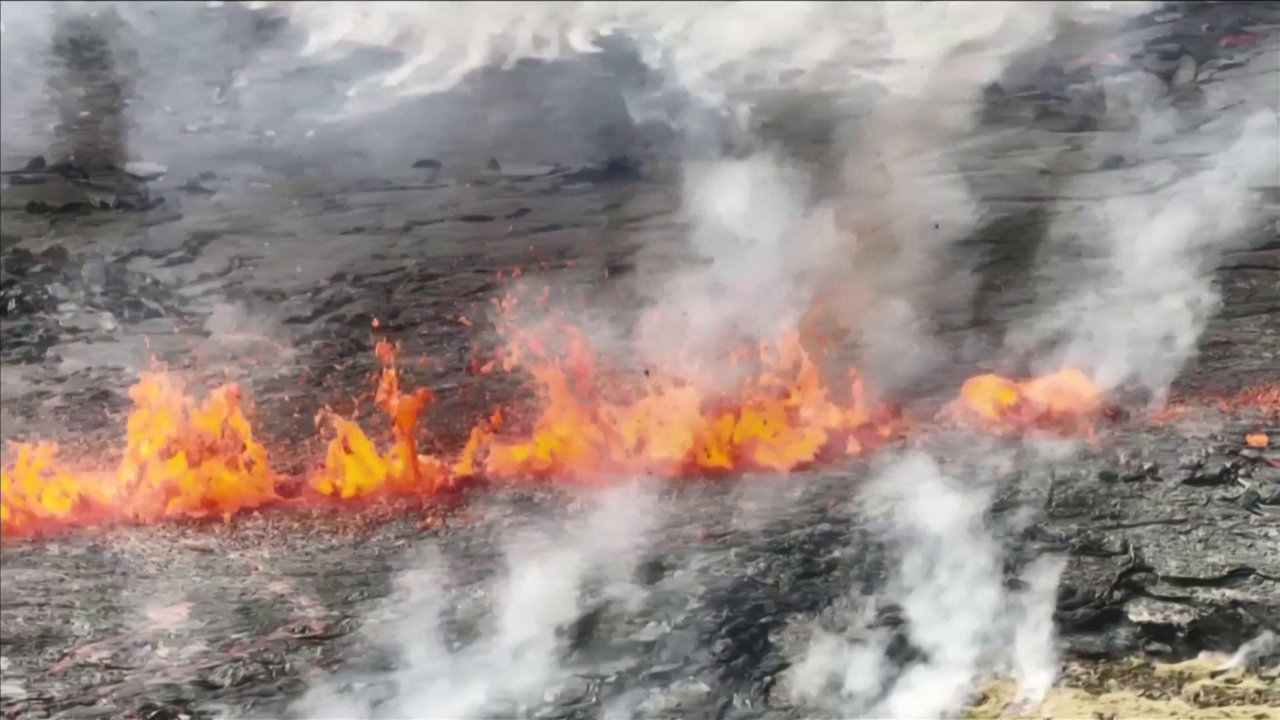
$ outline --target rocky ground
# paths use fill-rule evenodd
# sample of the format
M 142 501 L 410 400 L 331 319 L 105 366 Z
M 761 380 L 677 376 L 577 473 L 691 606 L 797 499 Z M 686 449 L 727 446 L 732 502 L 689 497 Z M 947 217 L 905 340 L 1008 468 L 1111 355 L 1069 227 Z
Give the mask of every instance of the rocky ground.
M 349 514 L 265 512 L 215 526 L 168 525 L 9 545 L 4 551 L 5 706 L 10 717 L 84 717 L 279 716 L 307 685 L 332 672 L 372 672 L 386 662 L 387 638 L 377 634 L 389 599 L 413 572 L 442 569 L 430 591 L 454 593 L 456 620 L 444 632 L 461 649 L 479 632 L 488 603 L 483 593 L 503 566 L 502 541 L 518 526 L 547 522 L 561 528 L 584 512 L 557 493 L 488 493 L 467 499 L 465 511 L 424 526 L 419 515 L 387 520 Z M 1052 700 L 1069 717 L 1083 700 L 1074 687 L 1126 716 L 1124 692 L 1146 709 L 1170 699 L 1196 709 L 1241 706 L 1239 717 L 1264 717 L 1280 700 L 1274 680 L 1240 669 L 1215 686 L 1204 669 L 1160 667 L 1215 651 L 1223 661 L 1244 643 L 1277 626 L 1276 497 L 1280 476 L 1274 455 L 1239 452 L 1239 435 L 1258 421 L 1236 416 L 1225 424 L 1221 440 L 1167 428 L 1135 430 L 1087 458 L 1066 460 L 1035 475 L 1011 473 L 988 521 L 1008 545 L 1010 569 L 1045 551 L 1068 557 L 1056 614 L 1068 667 Z M 852 466 L 839 472 L 667 488 L 659 502 L 659 526 L 635 563 L 621 567 L 640 600 L 612 597 L 586 587 L 581 615 L 565 630 L 563 667 L 532 712 L 540 716 L 591 716 L 607 708 L 640 714 L 745 717 L 806 712 L 789 696 L 786 669 L 800 658 L 813 627 L 839 628 L 851 595 L 881 589 L 887 560 L 862 519 L 833 510 L 848 502 L 868 470 Z M 394 631 L 429 644 L 434 623 L 425 607 Z M 1213 451 L 1206 474 L 1179 468 L 1189 447 Z M 511 660 L 481 667 L 494 672 L 516 672 Z M 894 629 L 894 611 L 887 607 L 877 624 Z M 414 613 L 414 604 L 392 604 L 396 611 Z M 478 661 L 459 649 L 458 665 Z M 988 704 L 1004 692 L 994 686 Z
M 457 319 L 482 316 L 499 274 L 521 266 L 557 284 L 605 291 L 635 269 L 635 252 L 669 246 L 679 258 L 678 188 L 651 147 L 608 163 L 472 151 L 447 156 L 297 161 L 288 151 L 266 148 L 255 156 L 170 160 L 163 175 L 146 167 L 88 172 L 7 156 L 1 201 L 3 277 L 0 287 L 0 427 L 5 438 L 77 438 L 87 449 L 117 440 L 130 380 L 156 357 L 202 385 L 233 377 L 247 389 L 268 447 L 308 459 L 317 407 L 368 391 L 374 340 L 389 336 L 431 362 L 408 372 L 442 398 L 426 422 L 449 446 L 484 406 L 460 399 L 476 331 Z M 481 492 L 429 513 L 265 512 L 214 525 L 177 523 L 4 544 L 0 598 L 3 717 L 269 717 L 284 714 L 308 686 L 336 676 L 375 696 L 386 679 L 387 641 L 376 632 L 413 574 L 429 568 L 453 601 L 443 633 L 461 665 L 501 674 L 516 666 L 472 652 L 513 527 L 569 527 L 591 503 L 578 495 L 526 490 Z M 1037 716 L 1278 717 L 1276 676 L 1186 662 L 1207 651 L 1228 654 L 1280 627 L 1280 454 L 1242 447 L 1246 431 L 1280 433 L 1277 419 L 1248 408 L 1226 413 L 1211 407 L 1161 422 L 1122 421 L 1107 429 L 1100 444 L 1058 460 L 1023 461 L 1032 450 L 1012 443 L 992 448 L 1013 458 L 1005 467 L 968 467 L 955 447 L 972 439 L 936 435 L 911 439 L 958 479 L 995 478 L 998 493 L 985 521 L 1003 545 L 1011 574 L 1045 552 L 1067 558 L 1055 615 L 1065 658 L 1063 677 Z M 619 581 L 631 595 L 615 598 L 588 582 L 557 642 L 559 671 L 524 711 L 540 717 L 639 716 L 792 717 L 823 711 L 795 699 L 788 669 L 802 655 L 813 626 L 840 631 L 852 595 L 880 592 L 888 561 L 854 492 L 883 462 L 875 459 L 821 472 L 662 487 L 655 502 L 657 525 Z M 1137 151 L 1124 142 L 1125 109 L 1106 89 L 1107 63 L 1090 61 L 991 92 L 989 123 L 1006 130 L 975 141 L 968 171 L 994 220 L 963 247 L 988 259 L 977 321 L 947 330 L 970 369 L 1024 304 L 1025 239 L 1068 181 L 1087 177 L 1099 194 L 1142 193 L 1197 166 L 1197 152 Z M 1231 113 L 1279 105 L 1280 42 L 1258 18 L 1234 25 L 1208 11 L 1178 7 L 1135 31 L 1133 57 L 1188 131 Z M 1201 359 L 1177 384 L 1192 399 L 1277 380 L 1280 349 L 1280 251 L 1273 224 L 1216 268 L 1225 304 L 1201 340 Z M 1011 691 L 998 682 L 974 699 L 974 717 L 1001 717 Z M 901 633 L 894 608 L 886 605 L 873 624 Z M 1255 188 L 1261 203 L 1280 206 L 1280 186 Z M 424 620 L 391 631 L 427 635 L 435 623 Z

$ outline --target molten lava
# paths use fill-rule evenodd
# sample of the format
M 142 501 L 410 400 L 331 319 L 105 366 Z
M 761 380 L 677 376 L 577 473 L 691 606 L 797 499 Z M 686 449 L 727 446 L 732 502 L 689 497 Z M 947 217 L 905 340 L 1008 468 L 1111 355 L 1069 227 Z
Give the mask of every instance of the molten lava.
M 754 469 L 785 472 L 816 462 L 821 456 L 856 454 L 892 439 L 901 426 L 888 408 L 868 406 L 856 375 L 838 397 L 821 382 L 818 369 L 793 332 L 756 348 L 750 358 L 760 369 L 740 380 L 732 391 L 712 396 L 680 374 L 649 371 L 638 373 L 634 382 L 619 379 L 602 387 L 601 359 L 592 351 L 583 335 L 571 326 L 559 326 L 556 334 L 566 352 L 550 354 L 542 337 L 518 339 L 507 349 L 533 377 L 542 408 L 529 434 L 515 438 L 497 437 L 495 427 L 476 428 L 454 473 L 461 475 L 481 473 L 491 478 L 554 477 L 583 480 L 639 473 L 676 476 Z
M 269 466 L 267 450 L 253 438 L 252 430 L 240 407 L 240 391 L 234 384 L 216 389 L 202 405 L 197 406 L 172 377 L 159 373 L 145 373 L 129 392 L 134 408 L 127 422 L 127 438 L 123 456 L 114 472 L 79 471 L 59 464 L 56 444 L 16 445 L 14 466 L 0 472 L 0 526 L 7 534 L 46 526 L 116 517 L 153 521 L 168 516 L 227 516 L 243 508 L 257 506 L 276 499 L 274 474 Z
M 1244 388 L 1235 393 L 1232 397 L 1224 399 L 1219 402 L 1219 407 L 1225 412 L 1233 411 L 1242 408 L 1253 408 L 1258 410 L 1268 417 L 1280 417 L 1280 383 L 1253 386 Z
M 367 500 L 392 496 L 431 497 L 466 477 L 501 482 L 536 480 L 592 482 L 642 473 L 670 477 L 703 476 L 748 470 L 785 472 L 866 452 L 891 442 L 909 423 L 887 405 L 869 403 L 856 370 L 832 375 L 833 358 L 808 330 L 780 333 L 776 340 L 745 346 L 713 367 L 680 361 L 640 369 L 593 346 L 582 332 L 557 314 L 534 328 L 516 321 L 521 305 L 510 295 L 494 302 L 500 314 L 498 329 L 509 340 L 492 360 L 472 366 L 475 373 L 524 371 L 538 401 L 530 414 L 500 408 L 472 430 L 466 446 L 452 463 L 419 452 L 426 435 L 417 424 L 436 398 L 428 389 L 404 390 L 395 347 L 383 341 L 375 349 L 382 368 L 374 403 L 390 419 L 390 443 L 382 448 L 355 421 L 324 410 L 317 420 L 329 437 L 325 456 L 305 478 L 283 476 L 272 468 L 268 451 L 255 437 L 235 385 L 223 386 L 197 404 L 171 375 L 147 372 L 129 392 L 133 405 L 122 456 L 112 470 L 70 463 L 52 443 L 14 444 L 12 462 L 0 472 L 0 531 L 7 537 L 105 522 L 149 522 L 169 517 L 227 517 L 243 509 L 320 499 Z M 982 430 L 1003 433 L 1044 430 L 1062 434 L 1089 433 L 1104 405 L 1102 395 L 1083 372 L 1068 369 L 1023 382 L 987 375 L 971 378 L 948 408 L 950 416 Z M 305 480 L 303 496 L 283 490 Z
M 401 392 L 394 347 L 382 340 L 374 350 L 384 369 L 375 396 L 376 404 L 391 418 L 393 443 L 389 450 L 381 453 L 356 423 L 326 412 L 322 415 L 331 419 L 336 436 L 330 441 L 324 464 L 310 480 L 310 486 L 322 495 L 342 498 L 365 497 L 386 492 L 398 494 L 435 493 L 446 478 L 445 465 L 436 458 L 418 454 L 414 428 L 425 408 L 437 400 L 428 389 L 419 389 L 407 396 Z
M 1019 432 L 1033 429 L 1068 435 L 1091 432 L 1093 425 L 1106 408 L 1102 393 L 1084 373 L 1074 368 L 1065 368 L 1051 374 L 1023 381 L 1013 380 L 990 374 L 976 376 L 964 381 L 957 399 L 947 406 L 947 413 L 961 422 L 999 433 Z
M 230 384 L 216 389 L 198 406 L 173 377 L 162 373 L 145 373 L 129 392 L 134 407 L 127 422 L 127 439 L 122 459 L 114 471 L 97 471 L 61 464 L 55 443 L 14 444 L 15 462 L 0 472 L 0 529 L 5 535 L 33 533 L 50 528 L 112 520 L 148 522 L 167 517 L 229 516 L 238 511 L 280 501 L 276 486 L 282 479 L 271 469 L 267 449 L 256 440 L 241 407 L 239 387 Z M 336 431 L 324 462 L 309 479 L 317 495 L 349 498 L 385 494 L 431 494 L 445 476 L 443 463 L 418 454 L 414 426 L 433 395 L 424 388 L 406 396 L 400 390 L 393 347 L 381 341 L 376 354 L 384 366 L 376 397 L 377 404 L 392 420 L 393 445 L 382 453 L 354 422 L 328 414 Z

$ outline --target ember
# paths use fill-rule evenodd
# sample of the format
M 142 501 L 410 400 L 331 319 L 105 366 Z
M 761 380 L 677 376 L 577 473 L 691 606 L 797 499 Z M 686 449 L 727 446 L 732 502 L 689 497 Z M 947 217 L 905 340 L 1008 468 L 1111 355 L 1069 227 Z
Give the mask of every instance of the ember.
M 465 477 L 512 483 L 530 479 L 591 483 L 642 473 L 670 477 L 706 476 L 753 470 L 787 472 L 875 450 L 901 435 L 910 423 L 886 404 L 868 402 L 861 377 L 851 368 L 832 383 L 820 367 L 826 351 L 797 330 L 737 351 L 712 375 L 692 363 L 630 372 L 609 355 L 598 352 L 579 329 L 555 313 L 535 331 L 517 326 L 518 300 L 510 295 L 494 303 L 500 312 L 499 329 L 509 340 L 482 372 L 523 370 L 531 379 L 539 404 L 522 432 L 507 426 L 502 408 L 472 430 L 466 446 L 452 463 L 420 452 L 419 419 L 436 398 L 429 390 L 404 391 L 397 363 L 398 349 L 383 340 L 375 350 L 383 371 L 374 396 L 377 406 L 390 420 L 390 444 L 384 450 L 355 422 L 325 409 L 317 420 L 331 435 L 325 456 L 308 477 L 303 498 L 366 499 L 394 496 L 430 497 Z M 60 458 L 55 444 L 14 445 L 14 462 L 3 471 L 0 510 L 4 535 L 24 535 L 61 527 L 113 521 L 150 522 L 169 517 L 227 517 L 238 511 L 282 502 L 281 478 L 272 468 L 267 449 L 255 439 L 235 385 L 218 388 L 198 405 L 170 375 L 149 372 L 129 391 L 133 404 L 123 457 L 114 471 L 77 467 Z M 1023 382 L 986 374 L 969 379 L 941 416 L 980 430 L 1002 434 L 1042 431 L 1063 435 L 1089 435 L 1104 405 L 1101 393 L 1084 373 L 1070 368 Z M 536 304 L 546 306 L 545 291 Z

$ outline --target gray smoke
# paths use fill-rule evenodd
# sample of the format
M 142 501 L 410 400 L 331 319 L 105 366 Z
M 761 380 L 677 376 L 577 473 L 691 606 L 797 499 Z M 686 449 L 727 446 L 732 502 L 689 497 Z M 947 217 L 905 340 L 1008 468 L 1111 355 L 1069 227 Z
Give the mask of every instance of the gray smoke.
M 948 262 L 945 248 L 972 231 L 982 212 L 958 170 L 956 146 L 977 126 L 982 92 L 1014 59 L 1048 43 L 1065 28 L 1085 27 L 1146 9 L 1140 2 L 1109 9 L 1106 3 L 859 3 L 684 3 L 345 5 L 290 3 L 279 7 L 310 34 L 305 52 L 316 59 L 341 55 L 355 43 L 395 48 L 405 60 L 351 88 L 346 112 L 361 113 L 400 99 L 451 90 L 477 68 L 513 66 L 520 58 L 555 59 L 595 53 L 612 37 L 624 36 L 656 77 L 659 96 L 679 95 L 687 101 L 662 117 L 691 135 L 708 140 L 749 133 L 776 114 L 828 111 L 837 127 L 814 149 L 807 139 L 786 136 L 761 143 L 743 159 L 716 158 L 686 167 L 685 206 L 693 252 L 711 262 L 657 281 L 648 293 L 690 323 L 644 338 L 643 347 L 662 349 L 691 337 L 708 338 L 707 328 L 732 328 L 750 338 L 767 338 L 810 307 L 816 295 L 835 295 L 840 320 L 857 323 L 874 364 L 899 372 L 921 363 L 930 350 L 924 317 L 934 304 L 964 304 L 967 270 Z M 629 109 L 663 105 L 646 91 L 627 88 Z M 946 276 L 959 294 L 939 297 L 934 288 Z M 817 154 L 828 167 L 821 173 L 800 158 Z M 719 118 L 719 132 L 707 129 L 707 117 Z

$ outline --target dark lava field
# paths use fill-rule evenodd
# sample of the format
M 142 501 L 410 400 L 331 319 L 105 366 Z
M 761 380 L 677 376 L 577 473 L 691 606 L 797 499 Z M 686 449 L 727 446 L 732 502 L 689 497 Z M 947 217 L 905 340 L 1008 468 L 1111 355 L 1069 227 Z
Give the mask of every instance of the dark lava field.
M 1063 668 L 1048 698 L 1060 717 L 1277 717 L 1280 607 L 1280 421 L 1273 405 L 1217 404 L 1243 388 L 1280 384 L 1280 182 L 1252 189 L 1272 217 L 1248 244 L 1215 259 L 1216 286 L 1224 298 L 1172 395 L 1187 410 L 1154 423 L 1134 412 L 1107 421 L 1098 442 L 1064 449 L 951 431 L 912 434 L 879 454 L 784 476 L 755 474 L 723 481 L 651 481 L 604 490 L 542 486 L 476 489 L 412 511 L 317 509 L 246 512 L 223 522 L 170 522 L 5 540 L 0 591 L 0 695 L 3 718 L 426 717 L 809 717 L 858 711 L 797 687 L 815 629 L 852 643 L 861 633 L 884 645 L 883 697 L 934 651 L 893 585 L 912 537 L 935 579 L 923 589 L 934 605 L 976 607 L 974 623 L 994 623 L 1004 612 L 981 608 L 984 586 L 1016 606 L 1045 557 L 1062 566 L 1052 611 Z M 147 167 L 118 170 L 109 127 L 82 129 L 110 161 L 97 168 L 57 162 L 58 149 L 5 141 L 0 229 L 0 427 L 5 440 L 55 439 L 82 450 L 118 445 L 131 382 L 156 359 L 202 384 L 235 379 L 253 402 L 258 435 L 283 464 L 320 455 L 312 419 L 323 404 L 367 418 L 376 340 L 398 340 L 404 357 L 431 359 L 405 372 L 441 398 L 424 422 L 442 448 L 455 451 L 486 406 L 467 370 L 479 333 L 458 317 L 482 318 L 503 274 L 519 267 L 538 281 L 614 299 L 658 257 L 685 263 L 676 140 L 652 128 L 632 126 L 605 87 L 591 86 L 558 116 L 504 124 L 499 110 L 597 71 L 523 65 L 507 74 L 480 72 L 459 90 L 344 127 L 293 137 L 235 124 L 234 98 L 198 117 L 174 112 L 171 135 L 152 141 Z M 992 88 L 983 127 L 1001 129 L 974 144 L 967 172 L 988 219 L 957 251 L 983 258 L 976 312 L 939 322 L 943 359 L 920 396 L 954 391 L 955 380 L 997 359 L 1003 330 L 1028 304 L 1029 247 L 1069 187 L 1098 189 L 1070 200 L 1083 208 L 1105 196 L 1148 193 L 1196 167 L 1201 154 L 1172 143 L 1144 154 L 1125 141 L 1126 115 L 1100 90 L 1107 68 L 1083 63 L 1039 70 L 1021 87 Z M 1124 45 L 1188 134 L 1227 115 L 1280 105 L 1280 17 L 1269 4 L 1184 4 L 1147 19 Z M 401 128 L 417 113 L 430 128 L 431 149 L 379 142 L 380 123 Z M 877 520 L 882 495 L 913 508 L 907 536 L 886 539 Z M 900 472 L 946 476 L 935 502 L 889 486 Z M 1248 642 L 1244 667 L 1224 676 L 1188 665 L 1207 652 L 1229 657 Z M 1006 698 L 997 682 L 969 699 L 971 717 L 1000 717 Z M 974 552 L 948 546 L 947 522 L 983 527 Z M 576 114 L 615 113 L 587 136 L 566 136 Z M 805 128 L 784 118 L 773 132 L 803 151 Z M 980 505 L 955 507 L 947 493 L 982 486 Z M 1245 433 L 1271 433 L 1271 447 L 1246 448 Z M 69 72 L 93 75 L 93 63 L 71 58 Z M 488 393 L 517 392 L 516 383 L 493 379 Z

